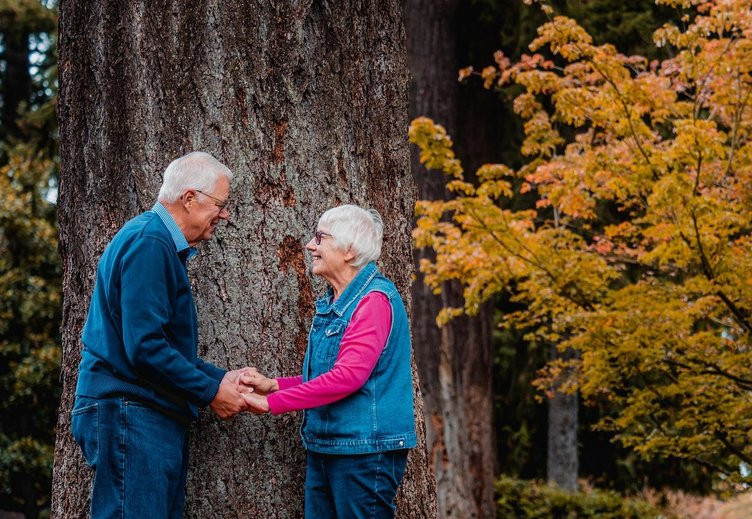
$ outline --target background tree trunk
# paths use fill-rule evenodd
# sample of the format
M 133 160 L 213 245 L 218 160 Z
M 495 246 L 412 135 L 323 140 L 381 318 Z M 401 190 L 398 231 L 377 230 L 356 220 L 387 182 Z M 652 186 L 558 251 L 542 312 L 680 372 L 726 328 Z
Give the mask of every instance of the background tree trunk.
M 578 489 L 577 481 L 579 466 L 577 439 L 577 433 L 579 420 L 578 411 L 579 399 L 577 393 L 571 395 L 556 391 L 548 401 L 548 432 L 547 461 L 546 465 L 548 481 L 557 485 L 563 489 L 574 492 Z M 571 358 L 572 352 L 560 353 L 555 346 L 551 346 L 551 354 L 553 358 L 561 357 L 566 358 Z
M 64 266 L 63 393 L 59 415 L 54 472 L 52 515 L 66 519 L 86 516 L 90 473 L 70 436 L 70 417 L 81 346 L 80 337 L 98 259 L 106 244 L 124 221 L 153 205 L 163 170 L 172 158 L 197 148 L 214 154 L 235 172 L 232 218 L 190 265 L 200 322 L 200 354 L 221 366 L 257 365 L 273 376 L 300 372 L 314 297 L 325 287 L 309 275 L 301 246 L 308 240 L 321 212 L 338 203 L 352 202 L 375 207 L 384 215 L 386 230 L 381 265 L 407 298 L 412 271 L 410 230 L 414 199 L 406 139 L 408 78 L 404 35 L 397 1 L 337 3 L 286 0 L 272 3 L 220 2 L 213 0 L 136 2 L 68 0 L 60 8 L 60 121 L 61 125 L 60 246 Z M 302 517 L 304 456 L 298 433 L 300 414 L 260 417 L 245 415 L 224 423 L 204 411 L 192 434 L 192 457 L 186 517 Z M 398 501 L 398 517 L 435 517 L 433 484 L 422 442 L 412 453 Z M 422 402 L 416 380 L 416 411 L 419 435 L 423 438 Z
M 412 287 L 412 322 L 415 350 L 424 396 L 427 440 L 430 464 L 436 478 L 439 516 L 443 518 L 491 518 L 495 516 L 493 483 L 496 473 L 495 441 L 494 437 L 491 332 L 491 312 L 487 307 L 475 318 L 459 317 L 439 330 L 434 319 L 443 306 L 463 306 L 460 287 L 447 285 L 438 297 L 423 282 L 420 273 Z M 403 4 L 411 76 L 410 101 L 410 117 L 428 116 L 445 126 L 452 136 L 459 136 L 458 152 L 470 172 L 480 157 L 488 157 L 487 141 L 481 138 L 473 153 L 465 154 L 469 147 L 464 145 L 479 135 L 470 124 L 458 129 L 464 119 L 459 112 L 461 95 L 456 74 L 461 65 L 459 46 L 459 20 L 460 2 L 456 0 L 404 0 Z M 420 199 L 445 199 L 449 196 L 444 187 L 445 179 L 436 172 L 427 172 L 419 163 L 417 149 L 413 149 L 411 164 Z M 430 253 L 420 249 L 416 254 L 416 271 L 419 260 Z
M 549 418 L 548 429 L 547 472 L 547 480 L 566 490 L 574 492 L 578 489 L 577 477 L 578 473 L 577 433 L 578 423 L 578 398 L 577 394 L 570 395 L 556 392 L 553 397 L 548 400 L 548 414 Z

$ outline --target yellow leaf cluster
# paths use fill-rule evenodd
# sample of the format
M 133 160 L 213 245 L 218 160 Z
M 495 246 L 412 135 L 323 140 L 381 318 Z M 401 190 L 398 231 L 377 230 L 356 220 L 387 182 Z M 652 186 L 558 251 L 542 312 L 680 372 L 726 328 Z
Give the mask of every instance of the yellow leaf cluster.
M 588 402 L 611 406 L 612 411 L 599 427 L 615 431 L 620 441 L 646 456 L 667 455 L 696 460 L 719 471 L 728 483 L 743 480 L 737 469 L 740 460 L 752 464 L 752 146 L 752 6 L 750 0 L 660 0 L 692 12 L 684 27 L 667 25 L 655 31 L 655 44 L 672 46 L 671 59 L 652 63 L 641 57 L 621 55 L 612 45 L 598 45 L 574 20 L 556 16 L 540 28 L 530 50 L 546 50 L 565 64 L 556 67 L 539 52 L 511 64 L 502 53 L 480 75 L 485 87 L 516 84 L 515 112 L 524 120 L 525 137 L 521 150 L 530 161 L 517 171 L 501 165 L 483 165 L 472 182 L 465 179 L 444 128 L 425 118 L 415 119 L 410 128 L 410 141 L 420 147 L 422 164 L 447 175 L 447 186 L 455 197 L 445 201 L 420 201 L 416 206 L 415 246 L 432 248 L 436 257 L 421 264 L 426 283 L 438 292 L 445 281 L 458 281 L 464 286 L 465 308 L 444 309 L 437 321 L 442 324 L 463 312 L 472 314 L 493 295 L 504 292 L 523 309 L 504 316 L 500 325 L 525 331 L 529 340 L 546 341 L 578 355 L 547 366 L 538 382 L 542 390 L 579 391 Z M 512 211 L 515 189 L 535 198 L 534 208 Z

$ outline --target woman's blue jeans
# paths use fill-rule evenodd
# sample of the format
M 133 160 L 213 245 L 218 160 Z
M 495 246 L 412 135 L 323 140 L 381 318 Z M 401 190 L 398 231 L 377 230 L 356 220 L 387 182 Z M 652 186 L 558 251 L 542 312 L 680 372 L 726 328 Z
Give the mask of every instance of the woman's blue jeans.
M 382 519 L 394 517 L 395 507 L 393 501 L 405 470 L 408 450 L 396 450 L 364 455 L 329 455 L 307 451 L 307 462 L 305 492 L 305 518 L 310 519 Z
M 142 404 L 123 397 L 99 398 L 77 397 L 72 414 L 72 434 L 81 449 L 88 464 L 95 470 L 91 498 L 91 519 L 117 518 L 124 519 L 182 519 L 185 496 L 185 486 L 188 462 L 187 427 Z

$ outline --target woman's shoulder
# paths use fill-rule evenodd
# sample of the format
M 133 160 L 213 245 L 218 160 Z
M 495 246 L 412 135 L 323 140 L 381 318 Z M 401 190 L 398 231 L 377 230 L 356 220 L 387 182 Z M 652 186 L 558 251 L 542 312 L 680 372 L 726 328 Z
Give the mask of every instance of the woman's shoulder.
M 377 291 L 384 292 L 390 299 L 398 291 L 395 284 L 391 280 L 380 273 L 379 273 L 373 277 L 367 288 L 368 292 Z

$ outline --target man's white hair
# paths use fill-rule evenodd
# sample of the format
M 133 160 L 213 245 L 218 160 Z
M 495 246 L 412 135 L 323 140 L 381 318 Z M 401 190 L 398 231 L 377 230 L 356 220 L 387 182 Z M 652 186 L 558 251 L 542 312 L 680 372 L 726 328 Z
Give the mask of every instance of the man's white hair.
M 373 209 L 366 209 L 353 205 L 343 205 L 329 209 L 319 218 L 319 226 L 324 226 L 333 237 L 334 245 L 344 251 L 350 250 L 354 254 L 354 258 L 349 264 L 359 269 L 370 262 L 378 259 L 381 251 L 383 236 L 383 220 L 377 211 Z
M 191 152 L 172 161 L 164 171 L 163 182 L 158 195 L 158 200 L 172 203 L 178 200 L 186 190 L 192 189 L 209 193 L 213 192 L 220 176 L 224 176 L 231 182 L 233 175 L 229 168 L 207 153 L 203 152 Z M 197 195 L 203 198 L 202 194 Z

